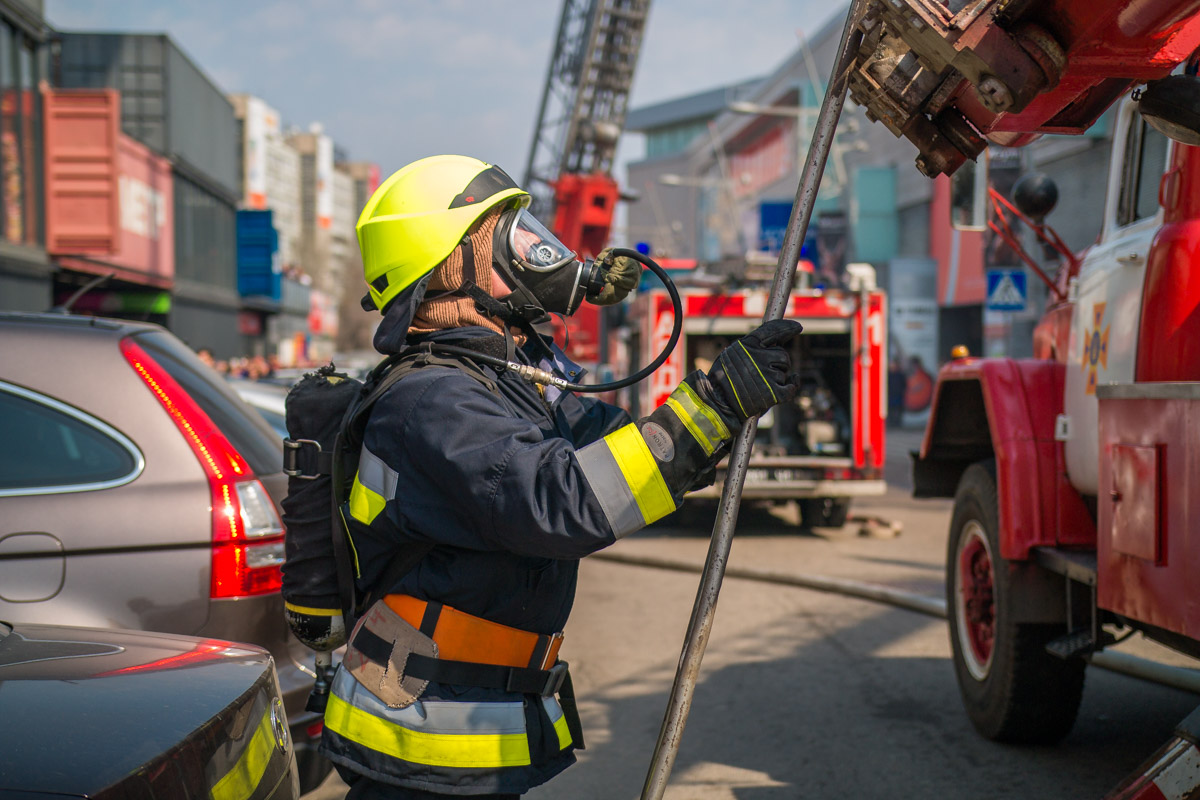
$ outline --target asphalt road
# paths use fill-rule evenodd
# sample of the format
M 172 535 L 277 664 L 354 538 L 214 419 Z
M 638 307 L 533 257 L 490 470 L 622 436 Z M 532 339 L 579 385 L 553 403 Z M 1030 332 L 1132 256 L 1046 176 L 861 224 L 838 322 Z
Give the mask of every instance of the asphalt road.
M 867 601 L 730 577 L 724 585 L 680 754 L 666 796 L 670 800 L 791 800 L 795 798 L 1100 798 L 1168 738 L 1174 725 L 1200 702 L 1194 695 L 1090 668 L 1078 723 L 1065 741 L 1054 747 L 1028 748 L 997 745 L 978 737 L 961 711 L 944 621 Z M 561 656 L 570 661 L 588 745 L 574 768 L 525 796 L 532 800 L 637 798 L 641 791 L 668 699 L 699 576 L 590 558 L 581 565 L 578 595 Z M 851 578 L 940 598 L 950 501 L 915 501 L 909 495 L 906 449 L 917 446 L 917 435 L 903 431 L 889 438 L 888 495 L 856 503 L 852 513 L 900 521 L 903 533 L 891 539 L 866 536 L 854 520 L 841 530 L 801 531 L 790 509 L 743 508 L 729 565 Z M 697 508 L 618 543 L 615 552 L 703 564 L 715 506 Z M 334 777 L 308 800 L 338 798 L 345 790 Z M 1191 662 L 1134 641 L 1132 649 L 1181 665 Z

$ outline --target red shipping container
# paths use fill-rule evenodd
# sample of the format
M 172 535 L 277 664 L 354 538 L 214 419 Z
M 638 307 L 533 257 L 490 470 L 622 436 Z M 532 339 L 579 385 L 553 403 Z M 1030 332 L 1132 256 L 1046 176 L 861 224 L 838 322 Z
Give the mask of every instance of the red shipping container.
M 120 95 L 114 90 L 99 90 L 47 90 L 44 94 L 47 251 L 70 268 L 91 272 L 116 271 L 121 279 L 169 289 L 174 280 L 173 183 L 170 162 L 120 132 Z

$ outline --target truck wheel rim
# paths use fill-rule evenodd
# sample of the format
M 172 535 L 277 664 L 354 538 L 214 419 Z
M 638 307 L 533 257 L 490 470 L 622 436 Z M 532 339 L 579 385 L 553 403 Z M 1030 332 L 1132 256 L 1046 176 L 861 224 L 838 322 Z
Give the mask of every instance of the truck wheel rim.
M 968 520 L 959 539 L 955 577 L 955 610 L 960 649 L 966 668 L 976 680 L 984 680 L 989 672 L 994 650 L 995 638 L 994 560 L 984 528 L 977 520 Z

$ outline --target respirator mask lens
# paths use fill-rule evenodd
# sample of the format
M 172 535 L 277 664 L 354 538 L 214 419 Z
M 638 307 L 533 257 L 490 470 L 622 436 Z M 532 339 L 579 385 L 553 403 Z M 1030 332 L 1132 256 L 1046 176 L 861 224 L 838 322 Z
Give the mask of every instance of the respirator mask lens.
M 516 218 L 509 229 L 508 240 L 509 253 L 519 269 L 526 269 L 536 272 L 549 272 L 562 268 L 577 258 L 575 253 L 567 247 L 535 217 L 520 208 L 516 212 Z
M 495 267 L 504 277 L 513 292 L 505 299 L 518 310 L 518 315 L 532 322 L 541 321 L 547 313 L 572 314 L 577 310 L 588 292 L 597 291 L 603 284 L 603 272 L 592 262 L 584 262 L 535 217 L 523 208 L 509 210 L 497 228 L 496 237 L 503 237 L 502 242 L 494 251 Z

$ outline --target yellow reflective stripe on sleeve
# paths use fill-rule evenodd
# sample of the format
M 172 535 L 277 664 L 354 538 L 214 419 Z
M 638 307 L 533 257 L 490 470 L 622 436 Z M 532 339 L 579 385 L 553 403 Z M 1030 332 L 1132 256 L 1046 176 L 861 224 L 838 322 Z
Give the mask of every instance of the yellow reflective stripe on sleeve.
M 645 527 L 646 522 L 629 486 L 607 442 L 602 439 L 576 451 L 576 457 L 586 480 L 603 511 L 613 531 L 615 538 L 619 539 Z
M 326 728 L 352 741 L 361 743 L 376 751 L 408 762 L 440 767 L 459 768 L 489 768 L 527 765 L 531 763 L 527 734 L 523 733 L 487 734 L 454 734 L 422 732 L 392 724 L 350 704 L 336 695 L 330 694 L 325 714 Z
M 753 364 L 760 377 L 770 392 L 773 400 L 778 404 L 778 399 L 770 383 L 766 379 L 752 356 L 740 341 L 736 342 L 746 354 L 751 364 Z
M 364 486 L 356 474 L 349 497 L 349 509 L 352 517 L 365 524 L 370 525 L 374 519 L 383 509 L 386 503 L 386 499 L 376 492 Z
M 336 609 L 316 608 L 297 605 L 285 601 L 285 608 L 291 611 L 312 616 L 337 616 L 342 614 L 342 609 Z
M 636 424 L 631 423 L 605 437 L 604 441 L 609 448 L 623 476 L 646 523 L 649 524 L 676 510 L 674 501 L 650 450 Z
M 688 384 L 682 383 L 668 398 L 666 404 L 676 415 L 704 450 L 706 455 L 711 455 L 723 442 L 731 437 L 729 430 L 716 412 L 703 403 Z
M 252 737 L 232 769 L 211 788 L 211 797 L 215 800 L 248 800 L 255 792 L 265 773 L 275 746 L 269 706 L 260 721 Z

